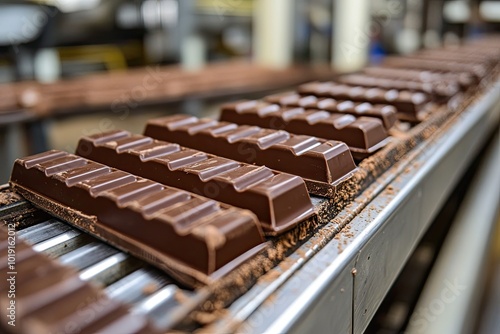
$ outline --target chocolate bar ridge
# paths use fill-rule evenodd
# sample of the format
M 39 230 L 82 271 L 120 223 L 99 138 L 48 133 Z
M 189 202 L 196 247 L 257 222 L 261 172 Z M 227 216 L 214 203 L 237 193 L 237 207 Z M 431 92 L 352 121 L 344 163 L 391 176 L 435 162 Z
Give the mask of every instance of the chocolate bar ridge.
M 281 233 L 315 214 L 305 183 L 300 177 L 279 172 L 273 172 L 269 168 L 251 165 L 216 156 L 170 143 L 119 130 L 81 138 L 75 154 L 166 185 L 182 189 L 232 205 L 250 210 L 256 214 L 265 230 L 272 234 Z
M 70 222 L 103 239 L 179 277 L 176 273 L 183 274 L 205 283 L 235 267 L 265 247 L 263 236 L 257 218 L 249 211 L 236 208 L 190 193 L 163 185 L 62 151 L 53 150 L 36 155 L 16 160 L 10 180 L 12 186 L 31 199 L 38 199 L 36 204 L 45 208 L 50 207 L 47 203 L 54 203 L 78 212 L 84 217 L 90 217 L 94 224 L 83 224 L 77 219 Z M 57 216 L 59 212 L 52 212 Z
M 255 101 L 242 101 L 222 106 L 221 121 L 233 122 L 239 124 L 247 124 L 269 128 L 283 129 L 292 133 L 306 135 L 314 135 L 321 138 L 345 142 L 353 153 L 370 154 L 386 144 L 387 140 L 387 134 L 380 119 L 367 117 L 356 117 L 346 114 L 332 114 L 328 112 L 316 110 L 308 110 L 301 108 L 281 109 L 278 105 Z
M 240 126 L 236 124 L 206 119 L 199 119 L 193 116 L 183 115 L 174 115 L 148 121 L 144 134 L 157 139 L 171 142 L 175 141 L 181 145 L 250 164 L 264 165 L 270 168 L 302 177 L 306 182 L 309 191 L 315 193 L 309 183 L 316 183 L 334 185 L 349 177 L 356 168 L 347 144 L 336 141 L 327 141 L 308 136 L 295 135 L 287 132 L 269 129 L 264 129 L 254 126 Z M 315 194 L 324 195 L 321 192 Z

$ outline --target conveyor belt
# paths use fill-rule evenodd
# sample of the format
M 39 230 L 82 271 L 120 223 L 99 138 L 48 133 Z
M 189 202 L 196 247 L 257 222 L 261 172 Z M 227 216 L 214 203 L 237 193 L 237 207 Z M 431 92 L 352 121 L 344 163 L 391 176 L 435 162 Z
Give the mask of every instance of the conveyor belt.
M 49 218 L 36 221 L 29 220 L 29 226 L 22 220 L 18 221 L 18 237 L 32 245 L 34 250 L 45 253 L 51 257 L 58 258 L 61 263 L 76 268 L 81 279 L 92 282 L 105 287 L 105 292 L 110 298 L 131 304 L 134 312 L 147 313 L 157 327 L 165 329 L 170 328 L 187 314 L 191 309 L 187 301 L 192 298 L 196 300 L 194 292 L 178 286 L 165 274 L 153 268 L 145 263 L 94 238 L 56 218 Z M 12 217 L 16 211 L 20 214 L 27 210 L 35 210 L 24 199 L 0 208 L 0 221 L 4 220 L 6 216 Z
M 340 332 L 363 332 L 379 304 L 450 189 L 459 179 L 461 174 L 492 129 L 498 124 L 500 85 L 496 85 L 483 98 L 457 117 L 449 129 L 416 147 L 404 160 L 394 166 L 369 187 L 360 197 L 371 201 L 355 201 L 275 268 L 262 277 L 252 289 L 235 301 L 211 328 L 217 332 L 289 332 L 322 331 L 333 328 Z M 182 288 L 166 275 L 143 262 L 33 208 L 24 199 L 0 208 L 0 220 L 18 221 L 18 236 L 34 246 L 35 251 L 43 252 L 78 270 L 81 278 L 103 285 L 109 297 L 132 305 L 134 312 L 146 313 L 159 328 L 193 329 L 195 325 L 189 316 L 211 293 L 205 288 L 193 291 Z M 325 198 L 312 197 L 316 207 L 324 206 Z M 338 232 L 333 240 L 329 240 L 324 230 Z M 348 226 L 341 228 L 348 221 Z

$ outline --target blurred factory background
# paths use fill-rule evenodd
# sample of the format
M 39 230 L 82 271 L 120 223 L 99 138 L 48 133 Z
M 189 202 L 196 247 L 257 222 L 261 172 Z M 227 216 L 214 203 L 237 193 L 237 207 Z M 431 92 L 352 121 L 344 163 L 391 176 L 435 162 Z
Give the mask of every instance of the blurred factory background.
M 0 2 L 0 108 L 0 152 L 7 162 L 0 170 L 0 181 L 7 181 L 10 165 L 16 157 L 41 151 L 51 147 L 70 150 L 80 135 L 116 127 L 140 132 L 139 124 L 151 116 L 171 111 L 208 115 L 220 98 L 233 99 L 251 94 L 283 89 L 302 82 L 324 78 L 335 72 L 355 71 L 370 62 L 377 63 L 386 54 L 406 54 L 422 48 L 459 43 L 461 39 L 498 31 L 500 26 L 500 2 L 475 0 L 292 0 L 80 0 L 9 1 Z M 122 73 L 134 73 L 133 77 Z
M 409 53 L 419 48 L 457 42 L 460 38 L 474 36 L 493 31 L 500 26 L 500 5 L 498 1 L 476 0 L 355 0 L 351 1 L 311 0 L 277 1 L 251 0 L 71 0 L 41 0 L 37 1 L 3 1 L 0 5 L 0 81 L 5 82 L 23 80 L 34 80 L 45 82 L 101 71 L 112 71 L 154 63 L 180 64 L 187 69 L 199 68 L 210 62 L 239 58 L 249 58 L 258 64 L 282 68 L 296 62 L 317 63 L 332 63 L 339 70 L 345 71 L 359 67 L 368 60 L 375 61 L 382 55 L 388 53 Z
M 7 183 L 13 161 L 18 157 L 39 152 L 51 148 L 73 151 L 79 137 L 120 127 L 133 132 L 141 132 L 146 119 L 176 111 L 205 116 L 214 115 L 221 102 L 241 98 L 261 97 L 266 93 L 277 92 L 303 82 L 328 78 L 335 73 L 355 71 L 370 63 L 378 63 L 386 54 L 409 54 L 419 49 L 458 44 L 463 38 L 473 38 L 500 31 L 500 1 L 483 0 L 64 0 L 14 1 L 0 1 L 0 184 Z M 400 289 L 404 282 L 394 288 L 369 327 L 370 332 L 389 333 L 400 326 L 397 305 L 402 305 Z M 477 331 L 498 332 L 498 305 L 487 305 L 500 299 L 484 300 L 485 311 Z M 419 253 L 413 257 L 402 281 L 418 272 Z M 499 275 L 490 274 L 491 295 L 500 294 Z

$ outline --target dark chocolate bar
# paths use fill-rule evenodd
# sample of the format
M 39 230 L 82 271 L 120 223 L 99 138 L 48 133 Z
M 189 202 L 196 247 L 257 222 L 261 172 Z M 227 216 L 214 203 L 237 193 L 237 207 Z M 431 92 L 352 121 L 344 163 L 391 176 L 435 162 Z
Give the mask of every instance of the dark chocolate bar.
M 481 64 L 474 64 L 456 61 L 427 59 L 416 57 L 412 57 L 408 56 L 402 57 L 391 56 L 385 58 L 382 64 L 384 67 L 409 68 L 428 70 L 438 70 L 452 72 L 468 72 L 474 75 L 477 83 L 487 74 L 487 67 Z
M 353 115 L 358 117 L 363 116 L 373 117 L 381 119 L 387 131 L 393 126 L 397 120 L 395 107 L 388 105 L 379 104 L 373 105 L 367 102 L 355 102 L 343 100 L 337 100 L 330 98 L 321 98 L 311 95 L 302 96 L 294 92 L 288 92 L 279 94 L 271 95 L 264 98 L 264 101 L 275 104 L 278 104 L 284 107 L 300 107 L 308 109 L 315 109 L 324 110 L 333 113 L 348 114 Z
M 353 154 L 361 154 L 365 156 L 372 153 L 387 143 L 387 134 L 380 119 L 367 117 L 361 117 L 357 118 L 351 115 L 333 114 L 324 111 L 312 110 L 307 110 L 303 108 L 296 108 L 288 109 L 279 107 L 278 105 L 255 101 L 244 101 L 223 105 L 220 120 L 240 124 L 247 124 L 276 129 L 283 129 L 292 133 L 317 136 L 321 138 L 342 141 L 346 143 Z
M 407 90 L 427 93 L 432 95 L 434 100 L 438 102 L 446 102 L 453 96 L 459 92 L 460 88 L 458 84 L 448 81 L 442 82 L 438 81 L 430 82 L 425 82 L 411 81 L 395 79 L 391 79 L 363 74 L 351 74 L 340 76 L 337 80 L 340 82 L 345 84 L 366 87 L 377 87 L 386 89 Z
M 491 70 L 498 62 L 500 51 L 495 54 L 481 54 L 476 52 L 464 50 L 463 48 L 461 49 L 453 49 L 455 50 L 447 49 L 435 49 L 423 50 L 413 55 L 422 59 L 451 60 L 455 61 L 485 64 Z
M 250 211 L 239 209 L 184 191 L 164 186 L 160 184 L 65 152 L 53 150 L 36 155 L 16 160 L 10 180 L 12 186 L 24 196 L 37 205 L 120 248 L 133 254 L 163 269 L 188 284 L 193 283 L 189 278 L 205 283 L 226 273 L 261 250 L 265 245 L 258 220 Z
M 265 230 L 272 234 L 277 234 L 314 215 L 314 209 L 309 197 L 304 181 L 300 177 L 279 172 L 274 172 L 265 166 L 259 167 L 216 156 L 170 143 L 123 131 L 114 131 L 81 138 L 76 153 L 81 156 L 131 173 L 170 186 L 193 192 L 225 203 L 250 210 L 256 214 Z
M 184 146 L 211 153 L 220 156 L 251 164 L 264 165 L 270 168 L 302 177 L 306 181 L 309 191 L 322 196 L 330 196 L 326 191 L 314 188 L 322 185 L 334 185 L 348 177 L 356 168 L 349 149 L 345 143 L 323 140 L 308 136 L 294 135 L 287 132 L 269 129 L 264 129 L 254 126 L 239 126 L 235 124 L 207 119 L 199 119 L 195 117 L 186 115 L 175 115 L 148 121 L 145 131 L 145 135 L 158 139 L 172 142 L 174 141 Z
M 159 333 L 150 324 L 146 316 L 138 314 L 132 314 L 126 306 L 120 303 L 109 299 L 97 288 L 91 284 L 80 279 L 77 272 L 64 266 L 44 255 L 36 252 L 26 243 L 18 239 L 15 234 L 9 234 L 11 239 L 7 239 L 7 231 L 0 226 L 0 272 L 4 273 L 3 277 L 9 279 L 0 289 L 0 304 L 3 310 L 7 310 L 7 316 L 1 316 L 0 331 L 18 333 Z M 12 248 L 15 252 L 15 261 L 8 262 L 7 257 Z
M 332 82 L 312 82 L 299 86 L 298 92 L 303 95 L 313 95 L 319 97 L 328 97 L 340 100 L 348 100 L 356 102 L 368 102 L 372 104 L 384 104 L 393 105 L 398 111 L 398 118 L 406 121 L 417 122 L 422 121 L 432 110 L 429 103 L 431 100 L 429 95 L 421 92 L 412 92 L 407 90 L 403 90 L 376 88 L 370 88 L 357 86 L 353 86 Z
M 450 85 L 458 85 L 462 91 L 465 91 L 476 83 L 476 79 L 471 73 L 465 72 L 449 72 L 437 70 L 425 70 L 401 68 L 379 67 L 366 67 L 361 71 L 366 74 L 372 76 L 415 82 L 428 83 L 443 83 L 445 86 Z

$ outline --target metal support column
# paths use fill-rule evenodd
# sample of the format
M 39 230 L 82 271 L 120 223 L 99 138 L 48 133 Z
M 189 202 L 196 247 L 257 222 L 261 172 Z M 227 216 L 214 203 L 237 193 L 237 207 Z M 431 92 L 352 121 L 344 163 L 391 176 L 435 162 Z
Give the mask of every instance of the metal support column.
M 254 60 L 257 64 L 278 69 L 287 67 L 291 64 L 293 50 L 292 46 L 293 32 L 293 7 L 296 1 L 288 0 L 256 0 L 254 4 L 253 39 L 253 46 Z
M 368 60 L 370 36 L 370 0 L 335 0 L 334 4 L 332 44 L 332 65 L 334 69 L 341 72 L 354 71 L 363 67 Z

